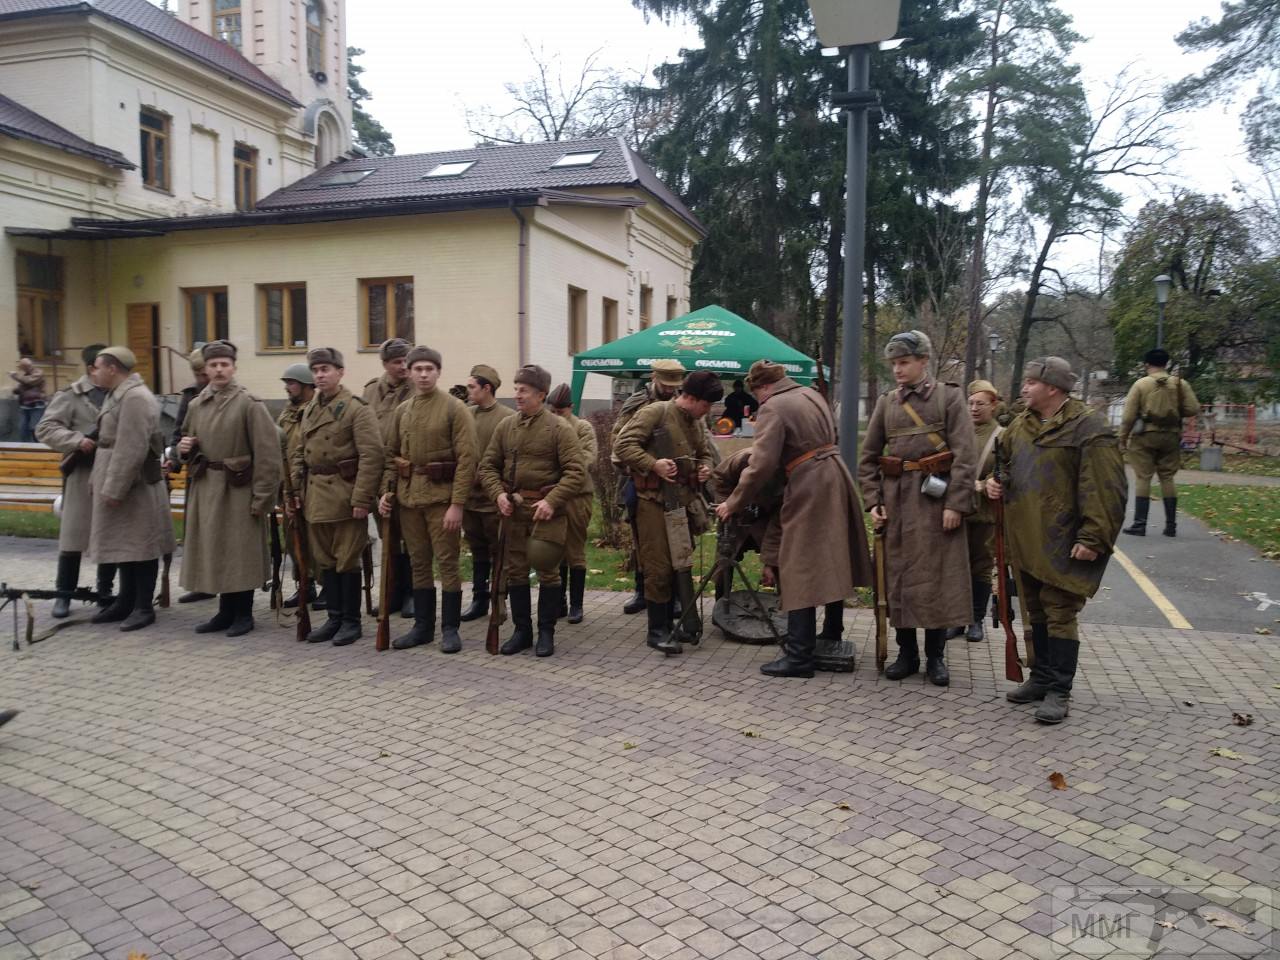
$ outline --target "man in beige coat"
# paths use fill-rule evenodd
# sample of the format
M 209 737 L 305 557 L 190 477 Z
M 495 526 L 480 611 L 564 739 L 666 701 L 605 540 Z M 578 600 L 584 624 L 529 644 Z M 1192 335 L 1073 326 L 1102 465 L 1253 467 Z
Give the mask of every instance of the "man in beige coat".
M 584 617 L 583 606 L 587 571 L 586 548 L 594 500 L 594 482 L 592 473 L 599 452 L 595 430 L 591 423 L 574 415 L 572 411 L 572 392 L 567 384 L 561 383 L 548 395 L 548 404 L 554 413 L 567 421 L 574 429 L 582 452 L 585 475 L 583 488 L 566 509 L 568 525 L 565 554 L 561 567 L 561 579 L 568 589 L 563 591 L 559 616 L 567 618 L 570 624 L 580 623 Z
M 160 429 L 160 408 L 157 399 L 133 370 L 137 359 L 127 347 L 114 346 L 103 349 L 95 360 L 94 381 L 107 392 L 99 418 L 97 450 L 90 480 L 93 503 L 88 555 L 97 563 L 117 563 L 120 573 L 120 588 L 115 601 L 92 618 L 95 623 L 122 622 L 120 629 L 126 633 L 155 623 L 153 602 L 160 558 L 175 549 L 175 538 L 161 466 L 165 438 Z
M 76 381 L 53 396 L 35 430 L 37 440 L 63 456 L 63 482 L 61 512 L 59 519 L 59 551 L 56 586 L 59 591 L 74 591 L 78 585 L 82 554 L 88 547 L 92 513 L 90 480 L 96 447 L 97 420 L 106 392 L 91 380 L 92 367 L 103 344 L 95 344 L 81 351 L 87 372 Z M 115 574 L 115 566 L 103 563 L 97 570 L 97 591 L 101 598 L 110 595 Z M 55 600 L 51 616 L 64 619 L 70 612 L 70 598 L 62 597 Z M 99 605 L 105 607 L 109 601 L 100 601 Z
M 255 628 L 252 610 L 255 591 L 271 573 L 267 549 L 268 521 L 275 504 L 282 473 L 282 457 L 278 431 L 264 403 L 235 381 L 237 347 L 220 339 L 201 348 L 210 382 L 190 403 L 178 447 L 179 456 L 190 465 L 181 585 L 188 590 L 219 595 L 219 612 L 194 629 L 199 634 L 225 631 L 228 637 L 243 636 Z

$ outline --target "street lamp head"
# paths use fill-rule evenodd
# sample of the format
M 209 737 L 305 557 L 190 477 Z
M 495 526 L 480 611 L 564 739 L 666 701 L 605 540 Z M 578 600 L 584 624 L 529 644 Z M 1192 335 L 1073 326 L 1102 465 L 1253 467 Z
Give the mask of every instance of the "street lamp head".
M 1000 343 L 1000 338 L 997 333 L 991 332 L 988 337 L 989 348 L 990 352 L 995 353 L 999 347 Z
M 1154 278 L 1156 294 L 1156 299 L 1159 304 L 1163 304 L 1168 302 L 1172 281 L 1168 275 L 1162 274 Z
M 817 35 L 824 46 L 841 47 L 875 43 L 892 38 L 898 29 L 900 0 L 807 0 L 814 18 Z

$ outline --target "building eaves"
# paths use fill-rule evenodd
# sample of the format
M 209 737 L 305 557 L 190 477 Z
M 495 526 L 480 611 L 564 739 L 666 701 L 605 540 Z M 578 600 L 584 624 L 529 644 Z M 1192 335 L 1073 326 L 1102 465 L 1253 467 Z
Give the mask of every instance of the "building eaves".
M 123 170 L 135 169 L 135 165 L 119 152 L 90 142 L 5 96 L 0 93 L 0 134 L 49 146 L 67 153 L 88 158 L 108 166 Z

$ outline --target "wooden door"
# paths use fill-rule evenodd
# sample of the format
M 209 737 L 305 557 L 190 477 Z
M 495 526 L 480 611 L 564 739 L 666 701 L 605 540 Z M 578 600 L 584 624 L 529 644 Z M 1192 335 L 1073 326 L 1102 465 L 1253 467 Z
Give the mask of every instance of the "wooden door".
M 126 344 L 136 357 L 135 372 L 139 374 L 147 386 L 155 392 L 159 393 L 159 385 L 157 381 L 157 367 L 155 360 L 159 331 L 159 305 L 152 303 L 136 303 L 126 305 L 127 329 L 127 340 Z

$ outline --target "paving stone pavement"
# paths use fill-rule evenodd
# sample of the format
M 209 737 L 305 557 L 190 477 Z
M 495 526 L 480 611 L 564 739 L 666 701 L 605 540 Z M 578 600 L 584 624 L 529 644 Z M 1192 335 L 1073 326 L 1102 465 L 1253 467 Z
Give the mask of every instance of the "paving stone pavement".
M 1003 700 L 1003 656 L 996 644 L 950 643 L 951 689 L 876 677 L 869 614 L 849 610 L 845 621 L 860 650 L 857 672 L 802 681 L 766 680 L 757 668 L 773 651 L 709 639 L 666 662 L 643 647 L 641 618 L 620 615 L 621 594 L 590 594 L 585 624 L 559 628 L 555 658 L 488 658 L 481 623 L 464 625 L 465 652 L 449 658 L 433 647 L 376 654 L 369 638 L 352 648 L 295 644 L 291 625 L 276 626 L 259 597 L 259 629 L 240 641 L 191 634 L 213 605 L 173 606 L 154 628 L 130 635 L 80 622 L 19 653 L 0 649 L 0 704 L 24 711 L 0 733 L 0 960 L 98 957 L 405 960 L 416 957 L 718 960 L 820 958 L 1280 957 L 1277 868 L 1280 863 L 1280 670 L 1274 637 L 1088 625 L 1071 719 L 1048 729 Z M 52 579 L 52 543 L 0 540 L 0 578 L 32 585 Z M 1250 726 L 1233 725 L 1232 711 L 1253 716 Z

